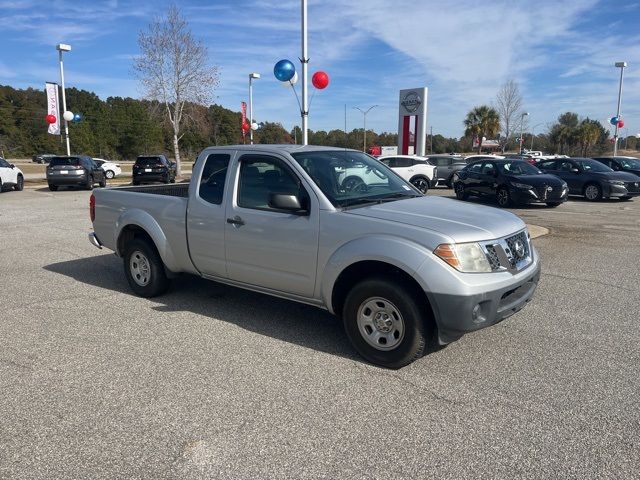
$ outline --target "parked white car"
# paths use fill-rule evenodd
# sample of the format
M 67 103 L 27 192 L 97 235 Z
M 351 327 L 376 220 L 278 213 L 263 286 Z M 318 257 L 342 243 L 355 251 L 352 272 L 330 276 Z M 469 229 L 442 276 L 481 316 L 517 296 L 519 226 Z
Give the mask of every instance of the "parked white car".
M 380 157 L 377 159 L 389 167 L 401 177 L 413 185 L 425 195 L 430 187 L 434 187 L 437 183 L 437 167 L 430 164 L 427 157 L 408 155 L 393 155 Z
M 8 163 L 5 159 L 0 157 L 0 192 L 11 189 L 12 188 L 20 192 L 23 188 L 24 182 L 24 176 L 21 170 L 13 164 Z
M 110 161 L 98 158 L 93 158 L 94 162 L 98 164 L 105 171 L 105 175 L 107 179 L 111 179 L 121 174 L 122 172 L 120 165 Z

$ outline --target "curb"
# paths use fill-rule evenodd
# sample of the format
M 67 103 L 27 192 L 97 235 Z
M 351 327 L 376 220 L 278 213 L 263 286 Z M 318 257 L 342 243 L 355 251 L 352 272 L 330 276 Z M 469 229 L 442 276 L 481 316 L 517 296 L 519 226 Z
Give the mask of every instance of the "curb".
M 527 224 L 527 227 L 529 231 L 530 235 L 532 239 L 547 235 L 551 232 L 546 228 L 541 226 L 529 224 Z

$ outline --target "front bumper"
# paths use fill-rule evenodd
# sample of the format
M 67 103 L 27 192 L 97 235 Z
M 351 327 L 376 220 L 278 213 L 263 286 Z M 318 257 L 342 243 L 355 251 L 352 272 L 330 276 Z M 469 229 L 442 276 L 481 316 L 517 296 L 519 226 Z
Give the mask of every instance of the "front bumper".
M 487 327 L 496 324 L 520 310 L 531 300 L 539 281 L 541 268 L 538 260 L 521 274 L 517 282 L 491 291 L 467 295 L 438 293 L 429 295 L 432 302 L 438 326 L 439 340 L 441 344 L 447 344 L 460 338 L 466 333 Z
M 631 191 L 625 186 L 619 185 L 615 185 L 609 184 L 609 191 L 607 196 L 610 198 L 631 197 L 635 197 L 640 196 L 640 191 Z M 637 187 L 633 189 L 638 190 Z

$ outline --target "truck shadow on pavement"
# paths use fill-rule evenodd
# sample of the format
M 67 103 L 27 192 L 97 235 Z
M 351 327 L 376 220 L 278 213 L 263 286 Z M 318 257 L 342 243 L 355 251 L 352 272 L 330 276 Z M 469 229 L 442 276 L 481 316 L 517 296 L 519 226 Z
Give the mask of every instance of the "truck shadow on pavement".
M 45 270 L 69 277 L 84 284 L 135 298 L 139 302 L 145 302 L 150 310 L 167 313 L 176 312 L 187 312 L 209 318 L 212 323 L 221 322 L 231 323 L 252 332 L 341 357 L 364 362 L 350 346 L 343 329 L 341 320 L 321 309 L 210 281 L 191 275 L 181 275 L 173 280 L 169 291 L 164 295 L 150 299 L 141 298 L 132 293 L 125 278 L 121 260 L 113 255 L 97 255 L 43 266 Z M 95 290 L 77 293 L 94 296 L 96 304 L 102 302 Z M 110 308 L 116 308 L 114 299 L 109 299 Z M 216 334 L 216 326 L 211 325 L 211 334 Z M 83 286 L 79 285 L 77 289 L 82 290 Z

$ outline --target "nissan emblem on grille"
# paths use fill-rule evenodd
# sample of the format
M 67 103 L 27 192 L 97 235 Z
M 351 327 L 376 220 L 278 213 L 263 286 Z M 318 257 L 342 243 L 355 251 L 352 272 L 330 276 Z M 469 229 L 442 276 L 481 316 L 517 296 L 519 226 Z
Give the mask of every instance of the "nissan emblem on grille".
M 514 245 L 515 253 L 517 257 L 517 258 L 522 259 L 525 255 L 525 249 L 524 245 L 522 241 L 518 239 L 518 240 L 515 241 Z

